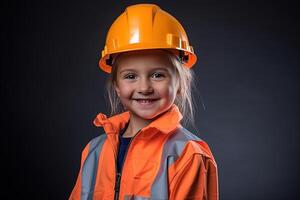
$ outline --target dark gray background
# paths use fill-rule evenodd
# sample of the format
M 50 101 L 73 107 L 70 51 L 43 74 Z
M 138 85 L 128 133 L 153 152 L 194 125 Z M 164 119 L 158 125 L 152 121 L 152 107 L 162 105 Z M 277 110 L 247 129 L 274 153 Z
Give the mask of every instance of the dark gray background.
M 299 138 L 299 24 L 297 6 L 290 1 L 268 1 L 186 1 L 152 1 L 176 17 L 183 25 L 198 56 L 198 62 L 194 68 L 197 79 L 198 93 L 195 93 L 197 105 L 196 128 L 189 128 L 209 144 L 215 156 L 219 170 L 220 198 L 224 200 L 259 199 L 296 199 L 300 197 L 298 188 L 299 170 L 298 142 Z M 2 159 L 2 176 L 8 175 L 4 183 L 4 189 L 12 189 L 8 194 L 11 199 L 23 197 L 30 199 L 66 199 L 74 186 L 78 171 L 81 151 L 88 141 L 99 134 L 99 130 L 92 125 L 93 118 L 100 112 L 109 113 L 104 94 L 104 81 L 107 76 L 98 69 L 97 64 L 109 26 L 127 6 L 141 1 L 43 1 L 11 1 L 1 6 L 1 29 L 1 106 Z

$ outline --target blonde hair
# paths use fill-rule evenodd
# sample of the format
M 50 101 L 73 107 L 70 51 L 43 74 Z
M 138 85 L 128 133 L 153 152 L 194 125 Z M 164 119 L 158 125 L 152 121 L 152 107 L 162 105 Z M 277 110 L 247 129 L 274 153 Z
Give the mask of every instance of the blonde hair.
M 192 93 L 194 86 L 195 88 L 194 81 L 194 74 L 192 70 L 185 67 L 183 65 L 177 56 L 173 53 L 167 50 L 159 49 L 165 53 L 161 54 L 165 56 L 175 69 L 176 78 L 179 84 L 179 90 L 174 102 L 178 107 L 183 116 L 183 121 L 182 119 L 183 124 L 187 124 L 191 123 L 194 127 L 194 106 Z M 117 77 L 118 59 L 121 53 L 113 57 L 112 66 L 112 70 L 110 75 L 107 80 L 106 85 L 106 89 L 110 106 L 111 116 L 125 111 L 115 90 L 114 85 L 116 83 Z

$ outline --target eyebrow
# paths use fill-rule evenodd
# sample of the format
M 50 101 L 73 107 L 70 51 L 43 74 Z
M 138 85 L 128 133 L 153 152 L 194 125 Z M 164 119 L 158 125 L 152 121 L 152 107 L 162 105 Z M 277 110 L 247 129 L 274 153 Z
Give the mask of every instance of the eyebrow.
M 119 72 L 119 74 L 120 74 L 127 71 L 131 71 L 136 72 L 136 70 L 134 69 L 127 68 L 129 69 L 125 69 Z
M 159 67 L 158 68 L 154 68 L 154 69 L 150 71 L 160 70 L 168 72 L 169 70 L 165 68 Z
M 127 71 L 137 72 L 137 70 L 136 69 L 128 68 L 129 69 L 125 69 L 119 72 L 119 74 L 120 74 Z M 150 71 L 153 72 L 151 71 L 161 70 L 167 72 L 169 72 L 169 70 L 165 68 L 159 67 L 157 68 L 155 68 Z

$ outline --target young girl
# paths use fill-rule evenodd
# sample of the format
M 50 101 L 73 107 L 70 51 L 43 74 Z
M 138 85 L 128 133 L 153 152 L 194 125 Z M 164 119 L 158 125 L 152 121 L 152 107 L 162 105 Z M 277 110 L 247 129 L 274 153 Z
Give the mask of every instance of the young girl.
M 89 142 L 82 153 L 81 166 L 77 181 L 69 199 L 75 200 L 110 200 L 114 199 L 127 200 L 182 200 L 186 199 L 199 200 L 207 199 L 212 200 L 218 200 L 218 188 L 217 165 L 207 144 L 182 126 L 181 120 L 191 121 L 193 112 L 191 90 L 192 74 L 190 68 L 196 63 L 196 57 L 181 24 L 172 16 L 155 5 L 151 4 L 138 4 L 126 8 L 125 12 L 118 17 L 109 30 L 99 67 L 110 75 L 107 87 L 111 106 L 112 116 L 108 118 L 102 112 L 94 119 L 94 124 L 99 127 L 103 127 L 102 134 Z

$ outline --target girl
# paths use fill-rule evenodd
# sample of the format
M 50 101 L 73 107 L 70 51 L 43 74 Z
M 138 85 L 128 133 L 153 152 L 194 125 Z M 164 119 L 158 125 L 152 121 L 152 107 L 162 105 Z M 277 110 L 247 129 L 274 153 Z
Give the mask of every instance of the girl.
M 94 119 L 94 124 L 99 127 L 103 127 L 103 134 L 91 140 L 84 149 L 82 153 L 81 166 L 77 181 L 69 199 L 92 200 L 112 199 L 129 200 L 166 200 L 201 199 L 218 200 L 218 190 L 217 165 L 207 144 L 182 126 L 180 122 L 183 117 L 187 121 L 192 121 L 193 117 L 191 90 L 192 74 L 190 69 L 196 61 L 196 56 L 188 41 L 187 35 L 179 22 L 169 14 L 153 4 L 140 4 L 127 7 L 124 13 L 118 17 L 109 30 L 106 42 L 99 65 L 102 70 L 110 74 L 107 86 L 112 114 L 109 118 L 101 113 Z

